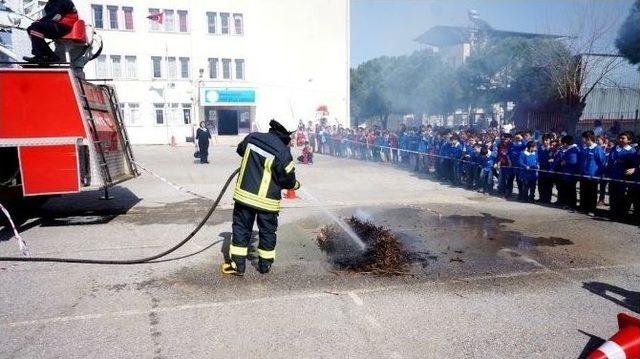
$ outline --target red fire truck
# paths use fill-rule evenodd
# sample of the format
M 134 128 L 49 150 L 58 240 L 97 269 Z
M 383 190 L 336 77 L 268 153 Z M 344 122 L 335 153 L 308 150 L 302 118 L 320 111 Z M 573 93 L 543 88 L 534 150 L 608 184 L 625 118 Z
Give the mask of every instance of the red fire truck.
M 19 62 L 18 55 L 0 43 L 0 53 L 12 60 L 1 64 L 8 68 L 0 68 L 0 202 L 7 204 L 36 202 L 53 195 L 61 195 L 90 190 L 103 189 L 106 196 L 109 187 L 138 175 L 127 135 L 118 106 L 118 101 L 114 87 L 85 80 L 83 69 L 86 64 L 97 57 L 102 51 L 102 38 L 90 27 L 80 20 L 74 24 L 70 33 L 62 38 L 54 41 L 54 50 L 64 62 L 57 64 L 37 65 Z M 24 15 L 5 7 L 0 13 L 4 13 L 9 20 L 0 17 L 0 29 L 7 31 L 25 31 Z
M 117 97 L 113 86 L 93 84 L 77 77 L 70 68 L 22 69 L 0 69 L 0 200 L 8 201 L 27 197 L 60 195 L 89 190 L 104 189 L 136 176 L 137 172 L 125 128 L 121 119 Z

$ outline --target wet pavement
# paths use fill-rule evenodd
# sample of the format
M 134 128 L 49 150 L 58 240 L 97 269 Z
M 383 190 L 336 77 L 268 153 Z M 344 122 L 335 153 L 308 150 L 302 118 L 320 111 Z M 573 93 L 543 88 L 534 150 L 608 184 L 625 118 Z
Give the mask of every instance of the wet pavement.
M 341 217 L 355 216 L 389 228 L 401 241 L 411 260 L 405 275 L 391 276 L 346 273 L 336 269 L 315 242 L 320 229 L 332 221 L 308 198 L 284 202 L 278 233 L 277 261 L 270 275 L 260 275 L 250 265 L 244 278 L 224 277 L 217 270 L 230 239 L 231 201 L 228 195 L 204 229 L 185 247 L 158 263 L 123 267 L 0 263 L 0 333 L 0 357 L 133 357 L 156 358 L 185 357 L 262 357 L 267 347 L 271 357 L 315 357 L 432 358 L 514 357 L 577 358 L 616 330 L 615 314 L 621 310 L 640 314 L 640 230 L 635 227 L 550 208 L 510 202 L 439 184 L 388 166 L 319 157 L 313 167 L 298 166 L 300 181 L 328 208 Z M 23 234 L 33 254 L 93 258 L 135 258 L 165 250 L 191 231 L 210 203 L 181 193 L 147 175 L 113 189 L 117 199 L 105 203 L 90 193 L 53 199 L 31 217 L 21 221 Z M 135 154 L 143 164 L 196 192 L 213 196 L 237 161 L 230 145 L 213 146 L 214 162 L 210 168 L 179 160 L 190 156 L 191 148 L 138 147 Z M 16 246 L 5 229 L 0 232 L 0 255 L 15 255 Z

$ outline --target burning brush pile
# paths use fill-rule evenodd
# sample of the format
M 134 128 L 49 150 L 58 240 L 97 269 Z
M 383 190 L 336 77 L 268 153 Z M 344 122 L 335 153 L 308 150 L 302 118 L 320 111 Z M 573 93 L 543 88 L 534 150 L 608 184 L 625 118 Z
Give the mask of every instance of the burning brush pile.
M 351 217 L 345 222 L 366 245 L 364 250 L 343 230 L 338 225 L 330 225 L 322 228 L 317 238 L 319 248 L 327 253 L 329 259 L 337 269 L 350 272 L 369 273 L 380 275 L 400 275 L 407 274 L 406 269 L 409 258 L 400 241 L 388 228 L 381 226 L 376 226 L 370 222 Z

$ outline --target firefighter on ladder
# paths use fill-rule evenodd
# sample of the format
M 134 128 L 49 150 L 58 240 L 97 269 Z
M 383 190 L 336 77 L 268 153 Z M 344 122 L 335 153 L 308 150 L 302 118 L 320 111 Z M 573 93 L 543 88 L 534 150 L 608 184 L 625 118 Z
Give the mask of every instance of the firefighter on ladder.
M 259 230 L 258 261 L 257 270 L 263 274 L 268 273 L 275 258 L 276 235 L 280 205 L 281 193 L 283 189 L 298 189 L 301 185 L 296 179 L 293 159 L 289 147 L 292 132 L 287 130 L 284 126 L 275 120 L 271 120 L 269 124 L 270 128 L 268 133 L 249 133 L 238 146 L 237 152 L 242 158 L 241 166 L 233 197 L 235 202 L 233 213 L 232 238 L 229 251 L 229 258 L 221 265 L 222 273 L 242 276 L 245 271 L 245 264 L 252 233 L 253 225 L 256 220 Z
M 22 58 L 26 61 L 33 63 L 55 63 L 61 60 L 51 49 L 47 44 L 45 39 L 59 39 L 66 35 L 71 31 L 73 26 L 79 19 L 74 3 L 70 0 L 49 0 L 44 7 L 44 16 L 40 19 L 32 23 L 27 29 L 32 45 L 32 52 L 33 56 L 26 56 Z

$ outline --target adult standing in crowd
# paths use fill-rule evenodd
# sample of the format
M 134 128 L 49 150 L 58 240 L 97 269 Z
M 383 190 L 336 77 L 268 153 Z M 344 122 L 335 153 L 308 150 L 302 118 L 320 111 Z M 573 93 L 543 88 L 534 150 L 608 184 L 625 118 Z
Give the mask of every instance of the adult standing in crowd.
M 610 154 L 608 166 L 608 175 L 612 180 L 610 184 L 610 201 L 612 216 L 617 219 L 625 219 L 627 215 L 631 202 L 627 192 L 631 185 L 623 181 L 633 181 L 636 156 L 636 152 L 631 145 L 634 136 L 629 132 L 623 132 L 618 135 L 618 144 Z
M 604 151 L 596 142 L 596 137 L 593 131 L 586 131 L 582 133 L 582 146 L 580 154 L 580 167 L 579 171 L 580 176 L 580 210 L 585 213 L 595 213 L 597 203 L 598 183 L 598 179 L 603 173 L 606 163 L 606 159 Z
M 208 157 L 208 152 L 211 136 L 211 135 L 205 124 L 204 120 L 203 122 L 200 122 L 200 126 L 196 133 L 196 138 L 198 145 L 198 150 L 200 161 L 200 163 L 205 164 L 209 164 Z
M 578 171 L 578 157 L 579 151 L 577 145 L 574 144 L 573 136 L 566 135 L 561 138 L 561 147 L 557 155 L 556 166 L 556 171 L 560 173 L 560 175 L 558 190 L 558 201 L 560 205 L 570 208 L 576 208 L 577 202 L 577 195 L 576 186 L 577 180 L 576 175 Z

